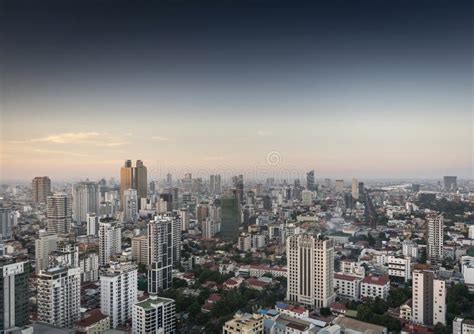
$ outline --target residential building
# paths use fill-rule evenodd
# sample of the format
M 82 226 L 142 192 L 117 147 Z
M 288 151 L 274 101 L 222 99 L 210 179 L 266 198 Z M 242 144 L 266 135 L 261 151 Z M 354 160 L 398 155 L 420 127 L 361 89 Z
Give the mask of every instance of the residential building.
M 140 264 L 145 264 L 145 266 L 148 262 L 148 237 L 145 235 L 140 235 L 132 238 L 131 242 L 132 250 L 132 260 L 133 260 Z
M 110 260 L 111 256 L 116 255 L 121 253 L 121 227 L 116 222 L 111 220 L 99 222 L 99 265 L 103 266 L 107 264 Z
M 87 218 L 88 214 L 99 214 L 100 198 L 100 188 L 98 183 L 86 181 L 73 184 L 72 193 L 72 217 L 73 221 L 78 222 L 87 222 Z
M 413 273 L 412 296 L 413 312 L 413 322 L 417 324 L 432 326 L 436 325 L 438 322 L 444 325 L 446 324 L 446 295 L 447 291 L 445 281 L 436 277 L 434 271 L 426 270 L 414 270 Z
M 394 256 L 388 256 L 387 260 L 388 262 L 388 273 L 390 281 L 397 282 L 408 282 L 411 278 L 411 258 L 407 256 L 408 257 Z
M 235 314 L 233 319 L 226 322 L 223 327 L 223 334 L 264 334 L 263 316 L 258 314 L 240 313 Z
M 76 334 L 97 334 L 102 333 L 110 329 L 110 317 L 101 313 L 100 309 L 94 309 L 84 315 L 82 319 L 76 322 L 74 326 L 74 330 Z
M 336 292 L 339 297 L 352 299 L 357 301 L 360 297 L 360 289 L 362 278 L 357 276 L 350 275 L 341 273 L 334 273 L 334 285 Z
M 428 217 L 428 241 L 427 245 L 428 257 L 431 262 L 435 263 L 439 262 L 443 260 L 443 248 L 444 234 L 443 227 L 444 221 L 442 213 L 441 215 L 435 215 Z
M 99 277 L 99 257 L 97 253 L 93 252 L 87 252 L 87 251 L 79 255 L 79 266 L 81 270 L 81 282 L 93 282 L 98 281 Z
M 35 240 L 35 265 L 36 273 L 38 273 L 42 270 L 47 269 L 49 265 L 49 255 L 53 252 L 57 250 L 58 236 L 54 234 L 48 235 L 45 230 L 40 230 L 39 234 L 39 238 Z
M 334 301 L 335 297 L 333 284 L 334 272 L 334 245 L 332 240 L 326 238 L 321 235 L 301 234 L 291 235 L 287 240 L 288 280 L 287 298 L 289 302 L 298 303 L 319 308 L 326 307 Z
M 71 226 L 72 220 L 72 210 L 71 197 L 66 194 L 55 194 L 47 197 L 47 210 L 46 214 L 47 218 L 47 227 L 48 233 L 53 234 L 68 234 Z
M 32 199 L 33 203 L 38 204 L 45 204 L 46 202 L 47 197 L 51 195 L 51 181 L 49 177 L 45 176 L 41 177 L 35 177 L 32 181 Z
M 37 296 L 38 320 L 61 328 L 72 328 L 74 323 L 80 318 L 80 268 L 55 267 L 43 270 L 38 274 L 37 283 Z
M 137 301 L 137 267 L 135 264 L 127 263 L 112 263 L 109 268 L 104 269 L 100 275 L 101 297 L 101 310 L 103 314 L 110 317 L 110 323 L 112 328 L 115 328 L 132 318 L 132 312 L 133 306 Z
M 390 287 L 390 281 L 388 276 L 378 276 L 370 274 L 364 278 L 361 283 L 361 298 L 376 298 L 378 297 L 384 300 L 388 298 Z
M 156 218 L 155 220 L 148 223 L 148 253 L 147 257 L 148 261 L 148 292 L 155 294 L 163 290 L 169 289 L 172 285 L 173 253 L 173 227 L 175 226 L 172 219 L 168 219 Z
M 136 303 L 133 307 L 132 320 L 133 332 L 134 334 L 161 333 L 168 333 L 172 334 L 176 332 L 175 323 L 176 316 L 175 311 L 175 301 L 171 299 L 159 297 L 155 295 L 150 295 L 149 299 Z

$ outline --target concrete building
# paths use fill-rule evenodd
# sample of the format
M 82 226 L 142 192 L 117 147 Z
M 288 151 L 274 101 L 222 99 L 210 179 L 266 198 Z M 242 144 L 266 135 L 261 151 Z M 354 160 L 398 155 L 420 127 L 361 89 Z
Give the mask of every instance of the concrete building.
M 55 267 L 39 272 L 37 280 L 37 294 L 38 320 L 62 328 L 72 328 L 74 323 L 80 318 L 80 268 Z
M 91 252 L 86 252 L 79 255 L 79 266 L 81 270 L 81 282 L 93 282 L 98 281 L 99 277 L 99 257 L 97 253 Z
M 99 309 L 94 309 L 84 315 L 82 319 L 76 322 L 74 326 L 74 330 L 76 334 L 97 334 L 102 333 L 110 329 L 110 317 L 103 314 L 101 312 Z
M 228 240 L 236 240 L 239 235 L 239 229 L 241 222 L 241 217 L 239 201 L 237 195 L 226 197 L 220 199 L 221 207 L 221 225 L 220 232 L 223 239 Z
M 202 224 L 202 238 L 205 239 L 212 239 L 218 231 L 218 226 L 217 222 L 210 218 L 208 218 L 204 220 Z
M 445 281 L 437 278 L 436 277 L 434 271 L 422 270 L 414 270 L 413 273 L 412 296 L 413 314 L 413 322 L 417 324 L 432 326 L 436 325 L 438 322 L 444 325 L 446 324 L 446 295 L 447 291 Z
M 335 180 L 335 191 L 338 193 L 342 193 L 344 190 L 344 180 L 342 180 L 338 179 L 340 180 Z
M 226 322 L 223 327 L 223 334 L 264 334 L 264 328 L 263 323 L 264 319 L 262 315 L 257 314 L 241 313 L 234 314 L 234 318 Z
M 47 197 L 47 227 L 48 233 L 53 234 L 65 234 L 69 233 L 72 221 L 72 208 L 71 197 L 66 194 L 55 194 Z
M 14 216 L 15 212 L 9 209 L 0 207 L 0 240 L 8 240 L 12 238 L 12 228 L 14 220 Z
M 124 204 L 123 202 L 124 221 L 127 222 L 134 222 L 138 220 L 138 197 L 137 190 L 133 189 L 126 189 L 128 190 L 124 190 L 123 196 Z
M 465 319 L 458 317 L 456 317 L 453 321 L 452 327 L 453 329 L 453 334 L 469 334 L 474 333 L 474 320 L 470 319 Z
M 87 182 L 81 182 L 73 184 L 72 193 L 72 212 L 73 216 L 72 217 L 73 221 L 78 222 L 87 222 L 87 218 L 88 214 L 99 214 L 100 198 L 100 188 L 98 183 L 85 181 Z
M 303 190 L 302 193 L 302 205 L 307 206 L 311 206 L 313 202 L 314 196 L 314 195 L 313 191 L 307 190 Z
M 115 328 L 132 318 L 132 312 L 133 306 L 137 301 L 137 266 L 130 263 L 112 263 L 110 267 L 101 272 L 100 278 L 101 294 L 101 310 L 103 314 L 110 317 L 110 323 L 112 328 Z
M 353 300 L 358 300 L 360 297 L 360 287 L 362 279 L 361 277 L 340 273 L 334 273 L 334 285 L 336 292 L 339 297 L 352 299 Z
M 148 223 L 148 257 L 148 291 L 151 293 L 156 294 L 160 291 L 168 289 L 172 286 L 173 253 L 173 221 L 170 219 L 156 219 Z
M 333 284 L 334 274 L 334 248 L 333 241 L 326 238 L 321 235 L 299 234 L 288 237 L 287 241 L 288 281 L 287 298 L 290 302 L 303 304 L 319 308 L 326 307 L 334 301 L 335 297 Z
M 352 183 L 351 190 L 352 198 L 356 200 L 359 199 L 359 184 L 357 179 L 355 178 L 352 179 Z
M 168 333 L 172 334 L 176 332 L 175 323 L 176 314 L 175 313 L 175 301 L 172 299 L 162 298 L 155 295 L 151 295 L 148 299 L 135 304 L 133 307 L 132 319 L 133 333 L 136 334 L 161 333 Z
M 408 282 L 411 278 L 411 258 L 407 256 L 408 257 L 392 256 L 388 256 L 387 260 L 388 262 L 388 274 L 391 281 L 403 283 L 401 282 Z
M 390 287 L 390 281 L 388 276 L 376 276 L 370 274 L 364 278 L 361 283 L 361 298 L 376 298 L 378 297 L 384 300 L 388 298 Z
M 97 236 L 99 228 L 99 215 L 92 213 L 91 214 L 87 214 L 86 220 L 87 222 L 87 235 L 90 235 Z
M 47 197 L 51 195 L 51 181 L 49 177 L 45 176 L 41 177 L 35 177 L 32 181 L 32 199 L 33 203 L 38 204 L 45 204 L 46 202 Z
M 413 259 L 418 259 L 419 255 L 419 248 L 417 243 L 411 240 L 404 240 L 402 243 L 402 253 L 404 256 L 408 256 L 412 258 Z
M 46 234 L 45 230 L 39 232 L 39 238 L 35 240 L 35 265 L 36 273 L 39 273 L 40 271 L 48 268 L 49 261 L 49 257 L 50 253 L 56 251 L 58 242 L 58 236 L 54 234 L 50 235 Z
M 444 219 L 442 214 L 440 215 L 435 215 L 428 217 L 428 241 L 427 246 L 428 258 L 431 262 L 436 263 L 441 262 L 443 259 L 444 226 Z
M 132 238 L 131 244 L 132 248 L 132 260 L 133 260 L 140 264 L 145 264 L 145 266 L 148 262 L 148 237 L 145 235 L 140 235 Z
M 448 192 L 455 192 L 457 189 L 457 176 L 444 176 L 443 179 L 444 186 L 444 190 Z
M 121 169 L 120 175 L 121 179 L 120 184 L 120 192 L 121 208 L 123 211 L 126 202 L 124 196 L 125 191 L 129 189 L 136 189 L 137 198 L 136 205 L 139 206 L 139 199 L 147 197 L 148 188 L 147 173 L 147 169 L 141 160 L 136 160 L 136 167 L 132 167 L 131 160 L 126 160 L 124 165 Z
M 112 221 L 105 222 L 99 222 L 99 265 L 104 266 L 109 262 L 111 256 L 116 255 L 121 253 L 121 228 L 116 222 Z
M 5 333 L 9 330 L 18 327 L 24 327 L 28 322 L 29 299 L 28 278 L 30 265 L 28 261 L 17 261 L 13 258 L 0 257 L 0 296 L 3 296 L 0 300 L 0 332 Z

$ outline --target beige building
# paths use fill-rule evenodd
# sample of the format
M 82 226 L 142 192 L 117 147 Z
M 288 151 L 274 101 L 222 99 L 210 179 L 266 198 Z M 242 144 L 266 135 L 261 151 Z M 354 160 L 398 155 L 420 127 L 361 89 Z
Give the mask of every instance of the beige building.
M 237 313 L 234 318 L 226 322 L 223 327 L 223 334 L 264 334 L 263 320 L 263 316 L 262 315 L 243 313 Z
M 355 178 L 353 178 L 352 181 L 351 194 L 352 192 L 352 198 L 356 200 L 359 198 L 359 187 L 358 180 Z
M 301 234 L 291 235 L 287 240 L 288 280 L 287 298 L 289 302 L 298 303 L 318 308 L 327 307 L 335 300 L 334 285 L 334 245 L 332 240 L 326 238 L 321 235 Z
M 110 317 L 103 314 L 101 312 L 99 309 L 95 309 L 85 314 L 84 318 L 75 323 L 74 329 L 76 333 L 93 334 L 97 334 L 102 333 L 110 329 Z
M 45 176 L 41 177 L 35 177 L 32 181 L 32 201 L 37 204 L 43 203 L 42 204 L 46 203 L 47 196 L 51 196 L 51 181 L 49 177 Z
M 438 323 L 446 324 L 446 297 L 447 291 L 445 281 L 437 278 L 436 277 L 434 271 L 424 270 L 414 270 L 413 273 L 412 296 L 412 311 L 413 323 L 431 326 L 435 325 Z
M 140 235 L 132 238 L 132 259 L 138 263 L 141 264 L 147 264 L 148 262 L 148 237 L 145 235 Z
M 120 176 L 120 193 L 121 207 L 123 210 L 125 202 L 124 195 L 125 190 L 131 189 L 135 189 L 137 192 L 138 204 L 141 198 L 146 198 L 148 190 L 147 175 L 147 169 L 141 160 L 137 160 L 136 167 L 132 167 L 132 163 L 131 160 L 126 160 L 124 165 L 121 169 Z
M 124 198 L 124 194 L 125 190 L 129 189 L 133 189 L 134 184 L 133 179 L 133 170 L 131 160 L 127 160 L 126 159 L 125 164 L 121 169 L 120 174 L 120 203 L 122 210 L 125 202 Z
M 428 241 L 427 245 L 428 257 L 430 261 L 435 263 L 443 260 L 443 249 L 444 235 L 443 226 L 444 222 L 443 215 L 435 215 L 428 218 Z
M 57 235 L 48 235 L 44 230 L 40 232 L 39 238 L 35 240 L 35 257 L 36 273 L 39 273 L 40 271 L 48 268 L 48 264 L 49 258 L 50 253 L 56 251 L 58 243 L 58 239 Z

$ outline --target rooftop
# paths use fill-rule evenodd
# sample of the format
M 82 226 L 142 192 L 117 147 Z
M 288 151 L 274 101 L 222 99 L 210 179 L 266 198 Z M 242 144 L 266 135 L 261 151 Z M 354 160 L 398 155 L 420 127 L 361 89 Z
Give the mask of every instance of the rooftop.
M 134 304 L 146 310 L 155 308 L 154 307 L 153 304 L 166 303 L 173 301 L 172 299 L 163 298 L 161 297 L 153 296 L 141 302 Z

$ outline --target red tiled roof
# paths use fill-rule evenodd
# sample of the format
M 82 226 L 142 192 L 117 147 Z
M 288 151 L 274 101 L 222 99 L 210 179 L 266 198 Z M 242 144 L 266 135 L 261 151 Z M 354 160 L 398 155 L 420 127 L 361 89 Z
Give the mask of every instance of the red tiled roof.
M 214 293 L 212 294 L 211 294 L 207 300 L 207 301 L 216 302 L 220 301 L 221 300 L 221 296 L 215 293 Z
M 379 285 L 385 285 L 390 282 L 388 276 L 379 276 L 369 275 L 363 279 L 362 283 L 372 284 Z
M 344 274 L 339 274 L 335 273 L 334 275 L 334 279 L 339 279 L 349 281 L 354 281 L 361 278 L 358 277 Z

